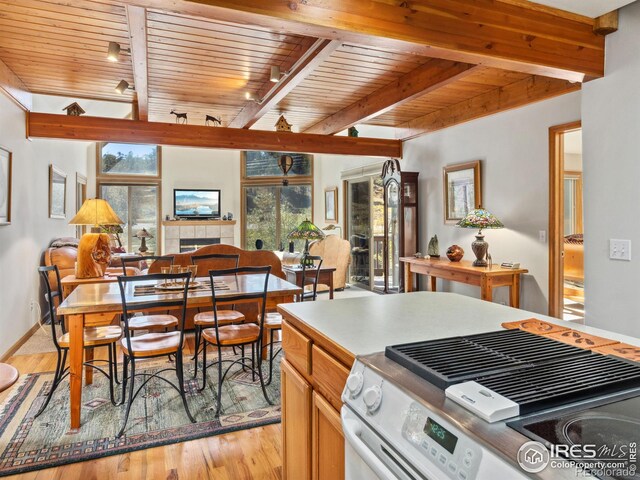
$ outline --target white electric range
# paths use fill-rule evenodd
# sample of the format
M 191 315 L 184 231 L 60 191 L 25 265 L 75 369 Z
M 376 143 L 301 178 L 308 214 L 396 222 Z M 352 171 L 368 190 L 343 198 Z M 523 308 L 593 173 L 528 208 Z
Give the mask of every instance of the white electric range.
M 588 442 L 608 442 L 612 444 L 632 444 L 640 439 L 640 364 L 593 353 L 521 331 L 503 331 L 388 347 L 387 352 L 357 357 L 343 393 L 342 423 L 345 437 L 346 480 L 385 479 L 425 479 L 446 480 L 547 478 L 552 479 L 576 479 L 576 465 L 562 463 L 536 471 L 525 471 L 518 461 L 522 454 L 521 447 L 533 439 L 544 445 L 558 444 L 573 445 Z M 635 470 L 629 475 L 604 475 L 599 478 L 624 479 L 640 479 Z M 592 477 L 588 469 L 581 477 Z

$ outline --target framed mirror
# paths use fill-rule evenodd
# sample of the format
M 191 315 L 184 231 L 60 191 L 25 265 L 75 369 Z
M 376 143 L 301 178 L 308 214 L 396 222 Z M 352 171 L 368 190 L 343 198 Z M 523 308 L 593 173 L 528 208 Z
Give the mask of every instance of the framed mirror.
M 481 169 L 480 160 L 447 166 L 443 168 L 444 212 L 444 220 L 446 224 L 454 224 L 466 216 L 469 211 L 480 207 L 481 203 Z

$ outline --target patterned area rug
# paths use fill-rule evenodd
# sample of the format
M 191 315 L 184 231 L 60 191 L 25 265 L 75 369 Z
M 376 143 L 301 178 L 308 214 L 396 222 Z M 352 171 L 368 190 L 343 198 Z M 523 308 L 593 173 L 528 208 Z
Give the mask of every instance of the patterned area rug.
M 280 384 L 279 369 L 274 367 L 274 378 L 267 390 L 273 406 L 269 406 L 263 397 L 258 378 L 254 383 L 250 373 L 242 371 L 237 365 L 225 379 L 222 396 L 222 415 L 215 419 L 217 372 L 214 367 L 207 370 L 208 382 L 204 392 L 198 392 L 196 380 L 191 379 L 192 363 L 185 365 L 185 373 L 188 405 L 197 422 L 193 425 L 186 415 L 179 394 L 164 381 L 155 379 L 147 383 L 134 402 L 125 433 L 119 438 L 115 438 L 124 417 L 124 406 L 113 407 L 109 399 L 108 380 L 99 373 L 94 373 L 94 384 L 83 388 L 82 427 L 78 433 L 69 432 L 69 389 L 67 381 L 59 386 L 45 412 L 37 418 L 32 417 L 41 406 L 53 377 L 53 373 L 26 374 L 22 376 L 0 410 L 0 476 L 4 476 L 184 441 L 280 422 Z M 156 372 L 170 365 L 168 360 L 138 361 L 137 371 Z M 174 372 L 164 372 L 163 376 L 172 381 L 176 381 Z

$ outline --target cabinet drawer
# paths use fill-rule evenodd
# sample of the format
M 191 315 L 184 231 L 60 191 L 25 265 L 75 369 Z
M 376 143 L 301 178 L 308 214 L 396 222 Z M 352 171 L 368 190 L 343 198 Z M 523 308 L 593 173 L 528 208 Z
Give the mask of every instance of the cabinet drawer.
M 348 369 L 320 348 L 314 345 L 312 348 L 312 375 L 314 386 L 331 404 L 336 410 L 340 410 L 342 405 L 341 396 L 343 390 L 349 373 Z
M 285 355 L 286 360 L 299 370 L 302 374 L 311 375 L 312 370 L 311 365 L 311 340 L 285 321 L 283 321 L 282 330 L 282 345 Z

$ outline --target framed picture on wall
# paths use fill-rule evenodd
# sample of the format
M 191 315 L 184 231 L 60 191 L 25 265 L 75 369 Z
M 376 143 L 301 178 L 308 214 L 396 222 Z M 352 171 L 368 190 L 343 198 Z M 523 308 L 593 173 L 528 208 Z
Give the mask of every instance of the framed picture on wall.
M 325 189 L 325 222 L 338 222 L 338 211 L 337 207 L 338 201 L 338 191 L 337 187 L 334 187 Z
M 446 224 L 454 224 L 466 216 L 469 211 L 480 207 L 481 201 L 481 167 L 480 160 L 447 166 L 443 167 L 444 212 L 444 219 Z
M 11 220 L 11 197 L 12 175 L 12 152 L 0 147 L 0 225 L 9 225 Z
M 67 176 L 65 172 L 50 164 L 49 171 L 49 217 L 56 219 L 66 219 L 66 198 Z

